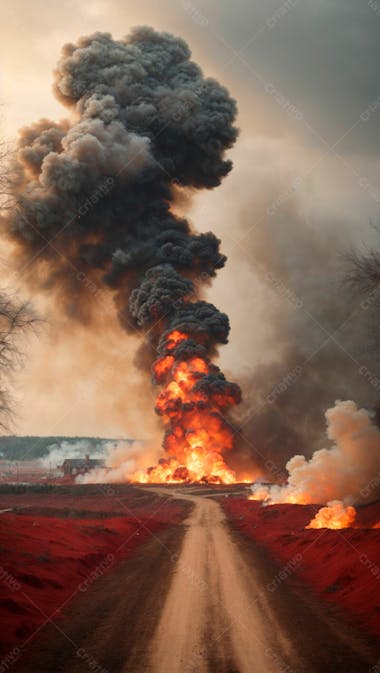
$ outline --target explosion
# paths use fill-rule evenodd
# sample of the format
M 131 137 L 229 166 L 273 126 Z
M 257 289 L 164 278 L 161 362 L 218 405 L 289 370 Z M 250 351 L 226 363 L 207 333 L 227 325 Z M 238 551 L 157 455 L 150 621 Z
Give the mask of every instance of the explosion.
M 159 354 L 153 365 L 153 383 L 163 386 L 155 406 L 166 428 L 164 446 L 168 456 L 152 469 L 132 476 L 137 481 L 204 481 L 232 483 L 236 477 L 223 458 L 233 446 L 233 434 L 226 417 L 229 408 L 240 401 L 240 387 L 227 381 L 217 366 L 211 362 L 218 345 L 227 343 L 229 328 L 228 316 L 200 298 L 202 282 L 207 283 L 227 261 L 219 250 L 220 241 L 211 233 L 194 234 L 188 221 L 175 215 L 172 208 L 178 190 L 216 187 L 233 166 L 223 155 L 236 141 L 236 103 L 214 79 L 205 78 L 199 67 L 190 60 L 191 52 L 183 40 L 143 26 L 121 40 L 115 40 L 107 33 L 97 33 L 65 46 L 55 73 L 55 95 L 70 111 L 69 118 L 57 123 L 44 119 L 21 131 L 17 155 L 11 171 L 15 206 L 2 225 L 13 243 L 19 267 L 30 271 L 28 281 L 40 289 L 54 288 L 69 315 L 91 325 L 100 306 L 98 298 L 89 296 L 88 287 L 112 292 L 121 324 L 129 333 L 142 333 L 148 345 L 138 359 L 148 372 L 155 353 Z
M 200 357 L 199 353 L 206 349 L 207 335 L 199 333 L 192 335 L 183 331 L 175 330 L 162 336 L 160 350 L 162 354 L 153 365 L 155 382 L 165 384 L 156 401 L 156 411 L 162 417 L 167 429 L 164 446 L 170 458 L 146 474 L 139 473 L 133 477 L 139 481 L 203 481 L 221 483 L 234 483 L 236 474 L 225 465 L 223 454 L 233 447 L 233 434 L 223 415 L 226 409 L 240 401 L 240 388 L 235 384 L 228 382 L 218 368 L 210 362 L 207 357 Z
M 334 407 L 326 411 L 327 437 L 334 442 L 332 447 L 315 451 L 309 461 L 302 455 L 295 455 L 287 462 L 288 480 L 284 486 L 274 484 L 270 485 L 253 484 L 251 499 L 260 500 L 266 504 L 281 503 L 306 504 L 327 504 L 332 501 L 341 500 L 346 504 L 357 504 L 372 502 L 378 497 L 380 481 L 380 431 L 367 410 L 358 408 L 354 401 L 337 401 Z
M 308 529 L 316 529 L 327 528 L 335 530 L 352 527 L 355 521 L 356 515 L 356 511 L 354 507 L 350 506 L 346 506 L 339 500 L 328 502 L 326 507 L 322 507 L 306 527 Z

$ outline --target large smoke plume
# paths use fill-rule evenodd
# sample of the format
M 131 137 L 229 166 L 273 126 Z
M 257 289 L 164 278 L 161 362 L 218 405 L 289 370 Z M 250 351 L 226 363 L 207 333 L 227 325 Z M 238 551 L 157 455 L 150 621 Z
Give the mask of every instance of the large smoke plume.
M 238 385 L 229 383 L 217 367 L 209 362 L 217 344 L 227 343 L 229 324 L 227 316 L 199 297 L 199 287 L 223 267 L 226 258 L 219 251 L 219 240 L 211 233 L 194 234 L 188 221 L 175 215 L 172 206 L 179 189 L 216 187 L 231 168 L 231 162 L 224 158 L 225 151 L 232 146 L 238 134 L 234 124 L 237 104 L 215 80 L 204 77 L 199 67 L 190 60 L 190 52 L 184 40 L 145 27 L 133 30 L 127 38 L 117 41 L 105 33 L 97 33 L 65 46 L 55 73 L 54 93 L 70 112 L 69 119 L 56 123 L 44 119 L 22 130 L 12 176 L 15 206 L 4 226 L 14 242 L 21 267 L 30 269 L 29 280 L 39 288 L 55 289 L 69 315 L 90 323 L 94 307 L 87 289 L 90 283 L 113 293 L 120 321 L 125 330 L 147 334 L 150 351 L 159 355 L 154 378 L 160 383 L 185 374 L 192 379 L 186 401 L 180 395 L 168 401 L 168 389 L 163 392 L 157 408 L 168 428 L 164 446 L 174 454 L 187 448 L 189 435 L 199 437 L 200 425 L 195 413 L 208 407 L 211 450 L 231 449 L 231 439 L 224 416 L 225 409 L 241 400 Z M 138 361 L 150 366 L 151 361 L 146 350 Z M 180 430 L 176 422 L 180 415 L 184 421 Z M 172 333 L 183 335 L 173 342 Z
M 309 214 L 295 185 L 291 190 L 270 166 L 273 185 L 257 182 L 262 195 L 255 192 L 255 218 L 247 210 L 240 219 L 242 240 L 239 251 L 247 269 L 241 285 L 253 284 L 261 302 L 251 327 L 248 316 L 245 329 L 253 332 L 265 320 L 267 351 L 255 367 L 247 363 L 246 373 L 239 377 L 243 388 L 244 406 L 239 408 L 241 430 L 236 460 L 259 464 L 270 481 L 282 481 L 287 475 L 285 465 L 292 456 L 300 454 L 310 457 L 315 450 L 325 446 L 324 412 L 333 406 L 336 399 L 355 399 L 359 406 L 374 407 L 378 397 L 378 362 L 368 345 L 368 323 L 373 312 L 372 296 L 354 296 L 345 279 L 347 268 L 344 254 L 354 243 L 355 238 L 348 225 L 338 218 L 327 217 L 316 208 Z
M 295 455 L 287 463 L 288 478 L 286 486 L 263 486 L 257 485 L 252 487 L 254 497 L 269 504 L 285 502 L 306 504 L 311 503 L 328 504 L 338 499 L 347 504 L 362 504 L 376 500 L 380 492 L 380 429 L 374 425 L 373 420 L 365 409 L 359 409 L 353 401 L 336 402 L 326 413 L 328 439 L 333 442 L 333 446 L 315 451 L 309 461 L 303 455 Z

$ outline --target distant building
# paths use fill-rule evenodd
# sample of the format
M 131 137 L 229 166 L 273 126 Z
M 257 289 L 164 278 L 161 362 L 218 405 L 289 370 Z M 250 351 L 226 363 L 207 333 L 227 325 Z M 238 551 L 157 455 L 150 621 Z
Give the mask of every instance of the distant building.
M 104 467 L 104 460 L 100 459 L 92 459 L 86 454 L 85 458 L 81 458 L 65 459 L 62 465 L 62 469 L 65 476 L 76 476 L 80 474 L 84 474 L 97 467 Z

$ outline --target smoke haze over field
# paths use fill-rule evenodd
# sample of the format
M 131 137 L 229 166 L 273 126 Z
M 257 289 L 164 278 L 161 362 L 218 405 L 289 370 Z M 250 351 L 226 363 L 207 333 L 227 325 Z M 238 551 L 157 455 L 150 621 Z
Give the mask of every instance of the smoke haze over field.
M 286 486 L 252 486 L 254 497 L 270 504 L 285 502 L 304 504 L 311 503 L 328 504 L 335 500 L 340 500 L 347 504 L 361 504 L 375 501 L 380 496 L 380 429 L 374 425 L 366 409 L 358 409 L 355 403 L 351 401 L 338 402 L 326 412 L 327 436 L 333 443 L 331 448 L 315 451 L 310 459 L 306 460 L 303 455 L 295 455 L 287 463 L 288 478 Z
M 73 458 L 84 459 L 87 454 L 91 454 L 91 458 L 103 458 L 108 446 L 112 445 L 115 443 L 105 440 L 99 440 L 95 446 L 84 439 L 79 439 L 76 441 L 64 440 L 59 443 L 54 443 L 47 447 L 47 455 L 41 458 L 40 461 L 45 467 L 60 467 L 65 459 Z
M 77 479 L 78 483 L 123 483 L 129 480 L 132 474 L 139 470 L 145 470 L 157 462 L 160 457 L 160 443 L 144 442 L 136 441 L 128 443 L 121 440 L 118 442 L 107 442 L 104 448 L 104 452 L 102 456 L 105 462 L 104 467 L 95 468 L 83 475 L 80 475 Z
M 10 180 L 15 204 L 3 221 L 20 266 L 27 269 L 30 286 L 56 293 L 66 314 L 91 328 L 102 323 L 102 303 L 88 300 L 88 286 L 112 293 L 121 326 L 134 335 L 140 331 L 150 347 L 135 361 L 148 372 L 153 368 L 153 382 L 166 386 L 158 396 L 155 408 L 166 428 L 163 444 L 172 462 L 175 479 L 228 478 L 235 478 L 225 468 L 222 455 L 233 446 L 232 434 L 224 414 L 241 400 L 239 385 L 229 382 L 212 360 L 218 344 L 228 343 L 229 318 L 212 304 L 201 299 L 201 287 L 223 267 L 226 259 L 219 249 L 220 240 L 211 232 L 195 234 L 186 218 L 173 214 L 176 189 L 217 187 L 233 165 L 224 155 L 237 139 L 236 103 L 216 80 L 204 77 L 200 67 L 190 60 L 191 52 L 183 39 L 142 26 L 120 41 L 99 32 L 64 46 L 55 73 L 54 92 L 71 113 L 70 118 L 57 123 L 44 119 L 21 130 L 16 157 L 11 164 Z
M 318 12 L 312 0 L 294 4 L 284 16 L 279 16 L 276 1 L 219 5 L 207 0 L 192 11 L 189 3 L 161 3 L 157 10 L 148 1 L 80 3 L 76 0 L 48 7 L 39 0 L 32 7 L 23 0 L 15 0 L 11 7 L 2 7 L 4 35 L 0 47 L 4 69 L 5 114 L 8 135 L 14 135 L 19 127 L 46 115 L 59 119 L 62 107 L 49 92 L 50 78 L 62 44 L 94 30 L 127 33 L 130 26 L 148 22 L 185 37 L 204 70 L 224 82 L 239 103 L 241 137 L 229 156 L 234 160 L 234 170 L 216 192 L 196 195 L 190 204 L 183 199 L 175 208 L 186 213 L 200 231 L 213 230 L 223 241 L 223 250 L 229 261 L 208 292 L 209 299 L 229 314 L 234 338 L 220 351 L 221 365 L 243 384 L 245 407 L 241 417 L 245 456 L 274 459 L 283 471 L 286 460 L 299 451 L 309 456 L 324 445 L 324 411 L 338 399 L 356 399 L 359 406 L 375 404 L 378 394 L 375 369 L 368 356 L 366 338 L 361 339 L 360 331 L 366 332 L 371 312 L 370 300 L 363 309 L 341 290 L 341 254 L 354 245 L 370 244 L 373 237 L 368 222 L 378 220 L 379 132 L 377 64 L 378 60 L 377 16 L 369 5 L 354 2 L 318 3 Z M 38 434 L 42 417 L 63 433 L 109 432 L 110 421 L 118 434 L 126 430 L 136 435 L 142 419 L 154 428 L 155 416 L 148 412 L 153 400 L 133 369 L 131 352 L 117 353 L 118 336 L 112 349 L 120 408 L 114 410 L 111 401 L 112 375 L 103 386 L 91 381 L 109 347 L 111 328 L 100 345 L 104 324 L 85 340 L 81 326 L 60 330 L 60 316 L 49 306 L 56 328 L 49 343 L 36 344 L 21 383 L 25 390 L 23 425 Z M 127 371 L 128 385 L 141 392 L 136 408 L 144 411 L 135 418 L 129 400 L 124 404 L 122 371 Z M 87 394 L 77 398 L 78 386 L 71 373 L 80 365 L 83 351 L 87 352 L 86 366 L 79 373 Z M 324 339 L 347 318 L 346 326 L 323 346 Z M 87 286 L 88 305 L 94 304 L 94 293 Z M 24 40 L 31 30 L 36 40 Z M 51 404 L 53 388 L 58 404 Z M 127 415 L 123 429 L 123 405 Z M 307 364 L 303 364 L 321 346 Z
M 248 374 L 244 372 L 241 379 L 244 405 L 235 421 L 242 426 L 238 452 L 255 456 L 269 477 L 276 478 L 283 474 L 286 461 L 296 453 L 311 455 L 316 448 L 322 448 L 324 440 L 323 421 L 325 411 L 338 399 L 347 399 L 354 393 L 357 404 L 371 406 L 377 399 L 376 376 L 379 372 L 376 354 L 369 346 L 369 321 L 374 307 L 361 296 L 353 296 L 352 289 L 344 280 L 345 268 L 344 249 L 338 234 L 343 224 L 338 220 L 325 222 L 323 237 L 316 231 L 310 218 L 303 217 L 297 198 L 296 190 L 292 190 L 279 211 L 262 212 L 266 222 L 251 232 L 250 240 L 240 246 L 241 255 L 253 266 L 267 303 L 266 317 L 276 350 L 270 361 L 259 365 Z

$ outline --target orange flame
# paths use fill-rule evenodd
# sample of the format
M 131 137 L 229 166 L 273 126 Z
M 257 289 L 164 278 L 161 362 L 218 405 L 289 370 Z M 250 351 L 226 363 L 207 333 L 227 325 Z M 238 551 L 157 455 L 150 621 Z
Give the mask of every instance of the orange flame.
M 185 333 L 178 330 L 174 330 L 167 336 L 166 341 L 166 349 L 170 352 L 180 343 L 188 339 L 188 337 Z
M 185 359 L 178 360 L 171 354 L 179 344 L 191 338 L 183 332 L 174 329 L 166 338 L 166 350 L 169 354 L 157 359 L 153 366 L 153 374 L 156 382 L 166 383 L 156 399 L 156 411 L 162 418 L 167 428 L 164 447 L 169 455 L 157 465 L 144 472 L 135 472 L 131 480 L 143 483 L 156 483 L 169 482 L 173 483 L 194 482 L 221 483 L 230 484 L 236 482 L 236 474 L 226 465 L 223 455 L 233 447 L 233 433 L 223 415 L 224 411 L 239 401 L 234 387 L 226 385 L 219 388 L 207 385 L 207 375 L 219 370 L 205 358 L 196 356 Z M 199 337 L 199 343 L 204 342 L 204 337 Z
M 254 484 L 254 492 L 248 496 L 249 500 L 261 501 L 268 505 L 275 504 L 277 501 L 276 500 L 272 501 L 270 487 L 267 485 L 262 485 L 258 482 L 257 484 Z M 281 500 L 277 502 L 279 502 L 289 504 L 296 504 L 303 505 L 311 503 L 309 497 L 306 493 L 301 493 L 289 492 L 281 495 Z
M 345 506 L 341 501 L 331 501 L 326 507 L 322 507 L 306 527 L 308 529 L 314 529 L 327 528 L 336 530 L 350 527 L 354 524 L 356 516 L 356 511 L 354 507 L 350 506 Z

